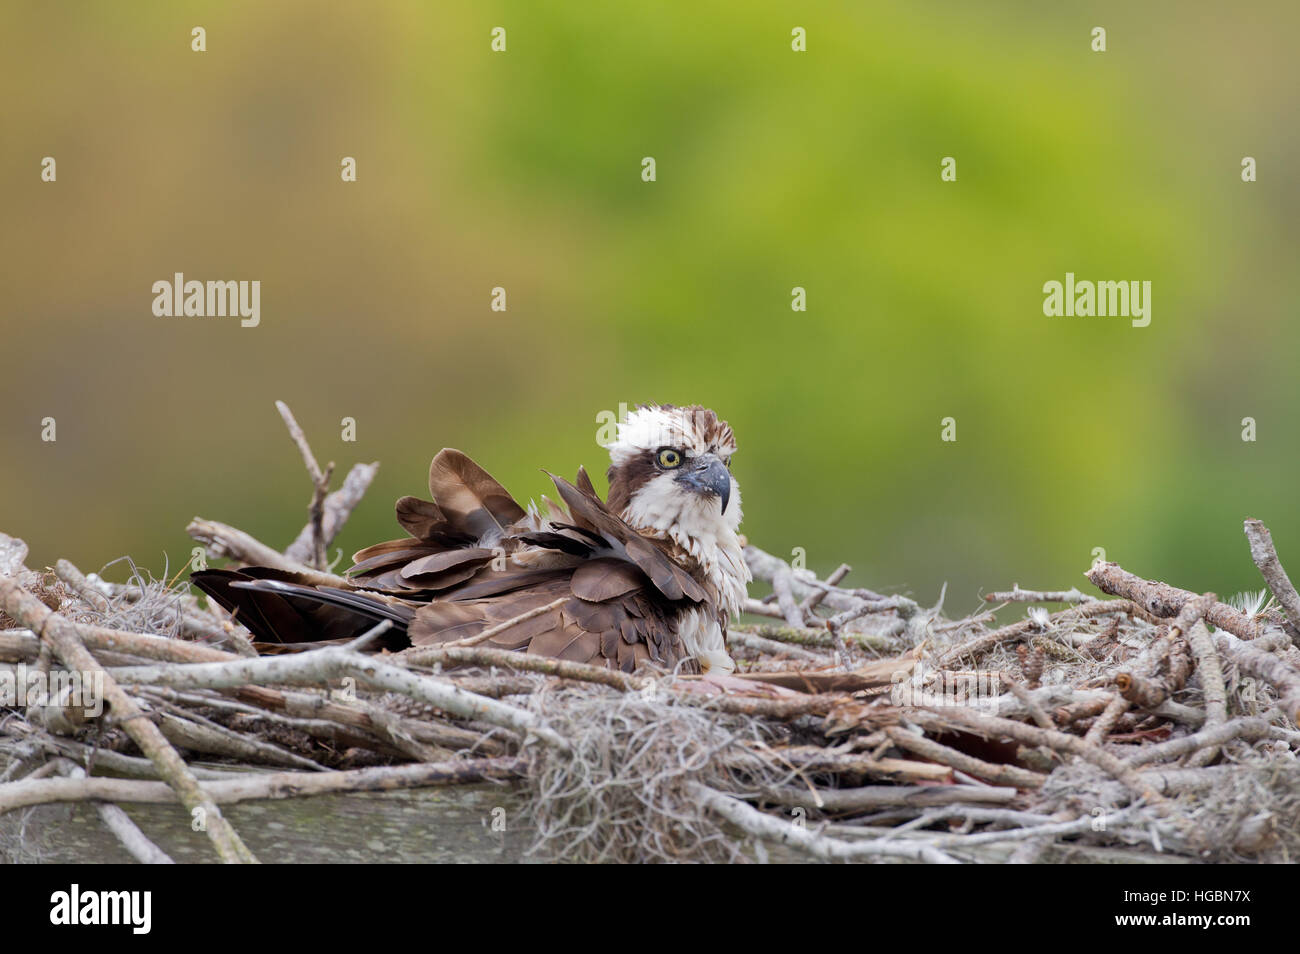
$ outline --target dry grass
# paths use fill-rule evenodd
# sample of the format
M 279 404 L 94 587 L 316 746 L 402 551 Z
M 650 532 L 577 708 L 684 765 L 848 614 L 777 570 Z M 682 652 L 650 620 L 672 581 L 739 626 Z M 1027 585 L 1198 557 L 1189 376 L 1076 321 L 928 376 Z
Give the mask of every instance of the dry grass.
M 759 789 L 788 782 L 788 775 L 753 754 L 773 741 L 776 730 L 753 718 L 715 713 L 709 709 L 682 704 L 670 691 L 622 693 L 594 687 L 577 690 L 542 691 L 530 697 L 528 706 L 574 744 L 570 753 L 539 747 L 532 752 L 527 784 L 531 819 L 539 834 L 530 854 L 572 862 L 733 862 L 747 859 L 746 843 L 703 812 L 687 788 L 694 781 L 743 798 Z

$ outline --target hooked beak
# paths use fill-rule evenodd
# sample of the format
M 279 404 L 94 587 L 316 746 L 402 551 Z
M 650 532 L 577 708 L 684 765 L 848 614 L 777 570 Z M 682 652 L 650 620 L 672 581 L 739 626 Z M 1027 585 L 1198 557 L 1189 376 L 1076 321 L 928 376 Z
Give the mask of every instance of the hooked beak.
M 731 491 L 731 475 L 725 465 L 714 454 L 704 454 L 697 458 L 677 479 L 682 484 L 692 491 L 699 494 L 717 496 L 721 504 L 720 512 L 725 513 L 728 505 Z

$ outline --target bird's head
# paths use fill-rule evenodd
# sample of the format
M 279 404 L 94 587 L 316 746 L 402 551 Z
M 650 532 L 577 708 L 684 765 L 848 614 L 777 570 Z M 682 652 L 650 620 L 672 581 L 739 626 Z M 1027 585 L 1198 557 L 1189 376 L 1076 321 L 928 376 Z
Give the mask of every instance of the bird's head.
M 691 552 L 734 544 L 741 517 L 740 491 L 729 467 L 736 446 L 732 428 L 712 411 L 699 406 L 646 405 L 635 408 L 619 426 L 617 440 L 610 445 L 609 506 L 636 530 L 669 538 Z

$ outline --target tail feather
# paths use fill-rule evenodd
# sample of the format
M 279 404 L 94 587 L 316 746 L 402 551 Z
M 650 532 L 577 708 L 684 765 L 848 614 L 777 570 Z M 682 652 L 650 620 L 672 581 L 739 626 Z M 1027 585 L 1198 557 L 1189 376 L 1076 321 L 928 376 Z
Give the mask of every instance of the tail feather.
M 257 578 L 250 573 L 228 570 L 205 570 L 191 574 L 191 582 L 225 608 L 262 643 L 290 644 L 359 637 L 381 620 L 388 619 L 394 623 L 383 645 L 393 650 L 407 645 L 406 628 L 414 613 L 410 608 L 363 593 L 328 587 L 316 587 L 295 582 L 291 574 L 257 568 Z

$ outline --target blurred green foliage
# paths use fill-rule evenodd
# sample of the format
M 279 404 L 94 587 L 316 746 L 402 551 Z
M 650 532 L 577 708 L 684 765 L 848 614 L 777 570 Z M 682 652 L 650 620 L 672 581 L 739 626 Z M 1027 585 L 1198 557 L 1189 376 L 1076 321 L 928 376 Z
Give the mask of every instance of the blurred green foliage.
M 378 483 L 340 541 L 347 550 L 397 534 L 389 501 L 422 490 L 429 457 L 444 444 L 466 449 L 522 498 L 546 491 L 542 469 L 604 471 L 595 414 L 628 401 L 704 402 L 733 423 L 750 539 L 781 555 L 803 546 L 816 569 L 852 562 L 855 580 L 931 599 L 948 580 L 950 609 L 970 609 L 982 588 L 1076 585 L 1098 546 L 1131 568 L 1200 590 L 1259 587 L 1240 529 L 1243 516 L 1263 518 L 1300 572 L 1300 519 L 1293 505 L 1297 447 L 1297 144 L 1296 5 L 1275 3 L 1243 12 L 1212 3 L 785 3 L 595 4 L 565 0 L 544 4 L 7 4 L 1 9 L 4 149 L 0 154 L 3 394 L 0 410 L 0 528 L 29 540 L 36 563 L 67 556 L 89 571 L 124 553 L 157 570 L 188 558 L 184 524 L 194 513 L 230 522 L 282 547 L 305 521 L 308 482 L 271 402 L 290 402 L 322 459 L 383 461 Z M 180 270 L 190 278 L 261 280 L 262 323 L 153 317 L 150 284 Z M 1041 285 L 1069 271 L 1082 278 L 1152 280 L 1153 323 L 1043 317 Z M 1260 182 L 1240 182 L 1241 156 L 1259 159 Z M 358 158 L 359 182 L 340 182 L 341 157 Z M 489 311 L 490 288 L 507 288 L 509 312 Z M 489 30 L 506 26 L 508 52 L 489 52 Z M 44 155 L 58 158 L 58 183 L 39 182 Z M 940 182 L 941 157 L 957 158 L 958 182 Z M 807 28 L 808 52 L 790 51 L 791 27 Z M 1108 52 L 1091 52 L 1089 30 L 1108 29 Z M 40 442 L 42 417 L 57 418 L 58 442 Z M 343 416 L 358 420 L 356 444 L 338 439 Z M 794 285 L 808 289 L 808 312 L 790 311 Z M 190 52 L 194 25 L 206 27 L 208 52 Z M 640 181 L 642 156 L 656 157 L 657 182 Z M 938 440 L 945 416 L 957 418 L 958 441 Z M 1245 416 L 1258 420 L 1258 442 L 1239 439 Z

